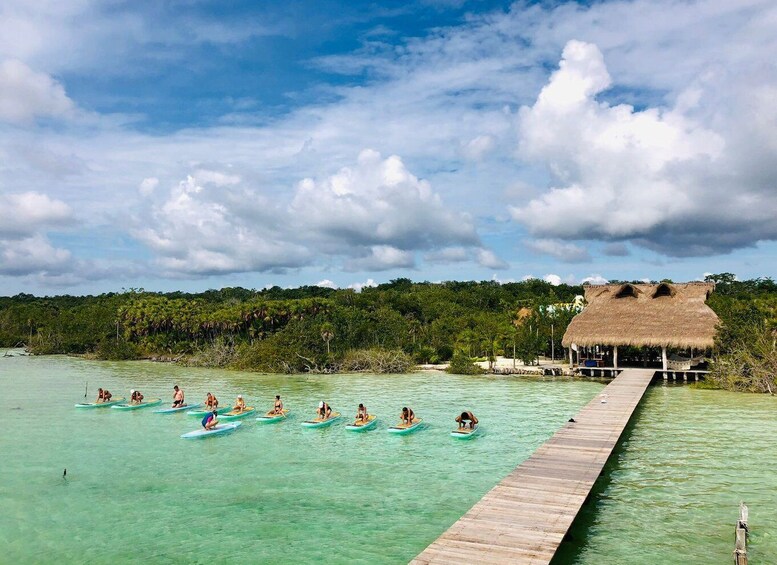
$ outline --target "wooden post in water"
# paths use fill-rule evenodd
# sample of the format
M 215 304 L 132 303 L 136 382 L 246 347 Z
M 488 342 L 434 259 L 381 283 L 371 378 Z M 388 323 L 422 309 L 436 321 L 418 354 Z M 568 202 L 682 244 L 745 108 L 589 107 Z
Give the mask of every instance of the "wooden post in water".
M 741 501 L 739 518 L 736 525 L 735 536 L 735 542 L 734 561 L 735 565 L 748 565 L 746 544 L 748 529 L 748 507 Z

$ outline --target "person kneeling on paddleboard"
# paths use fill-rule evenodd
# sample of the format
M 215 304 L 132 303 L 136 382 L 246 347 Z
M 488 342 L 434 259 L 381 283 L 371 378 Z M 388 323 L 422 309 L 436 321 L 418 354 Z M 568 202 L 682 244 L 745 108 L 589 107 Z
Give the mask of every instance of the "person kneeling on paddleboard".
M 358 407 L 357 414 L 355 419 L 358 421 L 367 422 L 369 416 L 366 408 L 361 402 Z
M 245 410 L 246 406 L 245 402 L 242 396 L 243 395 L 238 395 L 234 406 L 233 409 L 235 412 L 241 412 Z
M 141 404 L 144 397 L 140 391 L 132 390 L 131 391 L 131 396 L 130 403 L 133 404 Z
M 282 403 L 280 395 L 276 395 L 275 399 L 276 398 L 273 411 L 276 414 L 282 414 L 283 412 L 283 403 Z
M 172 388 L 174 388 L 174 396 L 172 406 L 172 408 L 175 408 L 184 406 L 184 392 L 176 385 Z
M 403 407 L 400 417 L 402 423 L 407 424 L 412 424 L 415 418 L 415 415 L 412 409 L 410 409 L 407 407 Z
M 218 407 L 218 400 L 212 393 L 208 392 L 206 397 L 205 404 L 206 408 L 211 409 L 219 408 Z
M 459 425 L 459 429 L 467 428 L 467 424 L 469 424 L 470 429 L 474 429 L 474 425 L 478 424 L 478 420 L 471 411 L 463 411 L 460 415 L 455 418 L 455 420 Z
M 330 406 L 325 402 L 321 401 L 318 408 L 318 414 L 320 419 L 325 420 L 329 418 L 332 414 L 332 410 Z
M 210 413 L 209 413 L 202 419 L 201 424 L 205 430 L 210 430 L 218 424 L 217 415 L 217 410 L 214 410 Z

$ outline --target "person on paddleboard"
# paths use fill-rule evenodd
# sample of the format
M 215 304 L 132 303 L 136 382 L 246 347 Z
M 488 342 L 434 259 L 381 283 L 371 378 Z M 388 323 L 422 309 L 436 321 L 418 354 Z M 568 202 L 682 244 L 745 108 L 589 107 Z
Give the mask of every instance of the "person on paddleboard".
M 470 429 L 474 429 L 475 425 L 478 424 L 478 420 L 475 416 L 471 411 L 463 411 L 460 415 L 455 418 L 455 420 L 459 425 L 459 429 L 466 428 L 468 423 Z
M 219 408 L 218 407 L 218 400 L 212 393 L 208 392 L 206 397 L 205 404 L 206 408 L 211 409 Z
M 358 421 L 367 422 L 369 416 L 366 408 L 364 404 L 360 403 L 357 410 L 356 421 Z
M 283 412 L 283 403 L 282 403 L 280 395 L 276 395 L 275 400 L 275 402 L 273 412 L 275 414 L 282 414 Z
M 131 389 L 131 394 L 130 403 L 133 404 L 141 404 L 144 397 L 140 391 L 132 390 Z
M 246 406 L 245 402 L 242 395 L 238 395 L 233 410 L 237 412 L 241 412 L 245 410 Z
M 325 420 L 329 418 L 332 414 L 332 410 L 330 406 L 325 402 L 321 401 L 318 407 L 318 415 L 320 419 Z
M 110 391 L 106 389 L 104 389 L 103 392 L 103 402 L 109 402 L 112 398 L 112 393 L 110 393 Z
M 105 402 L 104 393 L 103 389 L 102 388 L 98 388 L 97 395 L 96 403 L 101 403 Z
M 408 425 L 412 424 L 415 419 L 415 415 L 412 409 L 410 409 L 407 407 L 403 407 L 400 417 L 402 423 Z
M 174 385 L 173 390 L 174 388 L 174 395 L 173 399 L 172 408 L 176 408 L 184 406 L 184 392 L 177 386 L 179 385 Z
M 205 430 L 209 430 L 213 428 L 218 424 L 217 415 L 217 410 L 213 410 L 213 411 L 209 413 L 202 419 L 201 424 Z

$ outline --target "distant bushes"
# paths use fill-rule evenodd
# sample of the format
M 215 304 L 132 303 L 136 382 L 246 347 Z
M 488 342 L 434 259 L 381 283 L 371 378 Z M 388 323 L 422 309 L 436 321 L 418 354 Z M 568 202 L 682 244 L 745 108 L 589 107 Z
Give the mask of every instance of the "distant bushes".
M 114 339 L 105 339 L 98 344 L 94 351 L 94 357 L 98 359 L 107 360 L 132 360 L 141 358 L 141 353 L 137 345 L 133 343 L 121 340 L 117 343 Z
M 406 373 L 414 370 L 415 364 L 413 357 L 399 349 L 369 349 L 349 350 L 341 357 L 313 352 L 300 352 L 271 340 L 266 340 L 250 346 L 244 345 L 237 349 L 231 368 L 263 372 L 298 373 L 302 372 L 319 373 L 354 372 L 387 373 Z
M 485 372 L 483 368 L 473 362 L 471 358 L 462 351 L 457 351 L 453 356 L 447 371 L 448 373 L 464 375 L 469 375 L 482 374 Z
M 182 364 L 190 366 L 213 368 L 225 368 L 231 366 L 235 361 L 237 354 L 234 341 L 219 337 L 201 349 L 195 352 L 183 360 Z
M 715 353 L 707 383 L 720 388 L 737 391 L 777 393 L 777 284 L 770 279 L 756 279 L 738 282 L 735 276 L 729 273 L 708 276 L 707 280 L 716 281 L 716 289 L 709 299 L 709 304 L 722 320 L 716 337 Z
M 362 349 L 360 350 L 352 350 L 346 353 L 340 364 L 341 371 L 348 372 L 393 373 L 407 373 L 415 369 L 415 363 L 412 357 L 401 350 L 395 349 Z
M 270 373 L 296 373 L 306 371 L 302 361 L 293 350 L 276 343 L 277 340 L 267 339 L 252 344 L 242 343 L 236 349 L 234 359 L 229 367 L 240 370 Z
M 773 331 L 762 331 L 759 335 L 755 335 L 745 343 L 741 343 L 731 347 L 729 352 L 717 358 L 713 364 L 708 379 L 717 386 L 728 390 L 774 394 L 777 390 L 777 337 Z

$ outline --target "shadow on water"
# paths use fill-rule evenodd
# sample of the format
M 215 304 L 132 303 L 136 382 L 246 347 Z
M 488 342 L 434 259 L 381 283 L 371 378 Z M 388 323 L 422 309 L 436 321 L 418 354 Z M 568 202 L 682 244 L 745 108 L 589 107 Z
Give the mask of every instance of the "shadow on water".
M 626 450 L 631 433 L 638 422 L 644 408 L 644 395 L 642 400 L 635 410 L 629 422 L 625 428 L 611 455 L 583 505 L 551 561 L 549 565 L 571 565 L 576 563 L 589 542 L 589 534 L 596 521 L 600 503 L 606 496 L 606 492 L 612 480 L 612 474 L 619 466 L 621 458 Z

